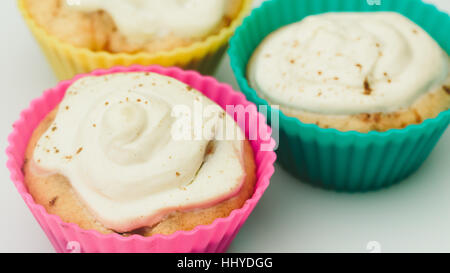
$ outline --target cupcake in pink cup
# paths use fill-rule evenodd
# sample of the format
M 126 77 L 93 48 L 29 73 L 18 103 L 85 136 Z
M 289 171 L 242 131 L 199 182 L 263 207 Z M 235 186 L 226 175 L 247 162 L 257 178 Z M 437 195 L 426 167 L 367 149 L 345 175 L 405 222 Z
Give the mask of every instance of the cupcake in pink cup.
M 221 252 L 225 251 L 263 194 L 274 171 L 273 164 L 276 157 L 273 151 L 275 144 L 264 118 L 251 103 L 229 86 L 195 72 L 173 68 L 133 66 L 111 68 L 77 76 L 71 80 L 62 82 L 33 101 L 14 125 L 14 131 L 9 135 L 8 160 L 7 165 L 17 189 L 55 248 L 57 252 Z

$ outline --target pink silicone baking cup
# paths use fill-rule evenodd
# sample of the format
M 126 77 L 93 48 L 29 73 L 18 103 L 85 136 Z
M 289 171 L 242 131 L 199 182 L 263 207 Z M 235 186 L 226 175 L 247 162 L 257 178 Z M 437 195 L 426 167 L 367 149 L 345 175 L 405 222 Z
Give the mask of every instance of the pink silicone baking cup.
M 151 252 L 224 252 L 228 247 L 258 202 L 268 186 L 271 177 L 274 172 L 273 164 L 276 158 L 273 148 L 276 142 L 271 138 L 271 129 L 266 123 L 264 116 L 258 113 L 255 105 L 247 101 L 243 95 L 233 90 L 229 85 L 217 82 L 214 78 L 202 75 L 193 71 L 184 71 L 178 68 L 164 68 L 160 66 L 133 66 L 129 67 L 115 67 L 105 70 L 96 70 L 88 74 L 79 75 L 70 80 L 60 82 L 57 86 L 44 92 L 42 96 L 32 101 L 29 107 L 21 113 L 19 120 L 14 123 L 12 133 L 8 136 L 9 146 L 6 151 L 8 159 L 7 166 L 11 174 L 11 178 L 22 197 L 51 242 L 57 252 Z M 24 182 L 24 175 L 22 169 L 25 151 L 30 137 L 35 128 L 46 115 L 59 104 L 63 97 L 67 88 L 76 80 L 85 76 L 100 75 L 122 72 L 134 72 L 136 71 L 153 72 L 172 77 L 181 81 L 198 90 L 224 108 L 228 105 L 242 105 L 246 108 L 239 107 L 230 113 L 236 120 L 237 116 L 241 111 L 245 111 L 245 120 L 237 121 L 249 139 L 254 152 L 257 169 L 257 180 L 253 196 L 245 202 L 242 208 L 233 210 L 228 217 L 216 219 L 212 224 L 198 226 L 190 231 L 178 231 L 170 235 L 156 235 L 149 237 L 137 235 L 126 237 L 116 234 L 102 234 L 94 230 L 84 230 L 75 224 L 63 222 L 59 216 L 47 213 L 44 207 L 34 202 L 33 198 L 29 193 Z M 249 126 L 249 121 L 258 121 L 258 126 Z

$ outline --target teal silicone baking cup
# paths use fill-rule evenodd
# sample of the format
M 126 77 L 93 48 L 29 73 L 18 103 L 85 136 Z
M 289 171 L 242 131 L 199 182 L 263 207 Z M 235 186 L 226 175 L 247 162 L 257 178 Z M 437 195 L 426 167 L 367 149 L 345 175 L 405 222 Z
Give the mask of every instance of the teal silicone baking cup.
M 300 20 L 309 15 L 327 12 L 359 11 L 357 12 L 392 11 L 400 13 L 409 18 L 428 32 L 449 55 L 450 53 L 450 16 L 431 5 L 418 0 L 271 0 L 264 3 L 253 11 L 236 31 L 230 42 L 229 54 L 232 68 L 240 88 L 249 100 L 260 106 L 267 106 L 269 110 L 267 116 L 268 121 L 272 123 L 271 116 L 279 114 L 279 137 L 277 153 L 279 163 L 289 172 L 303 181 L 319 186 L 336 190 L 353 192 L 374 190 L 391 185 L 407 177 L 421 166 L 433 149 L 450 122 L 450 110 L 442 112 L 436 118 L 424 120 L 421 124 L 410 125 L 403 129 L 393 129 L 383 132 L 360 133 L 355 131 L 342 132 L 335 129 L 323 129 L 314 124 L 305 124 L 295 118 L 286 116 L 280 111 L 270 107 L 267 101 L 257 95 L 256 91 L 249 86 L 246 77 L 246 69 L 248 61 L 255 49 L 268 34 L 283 26 Z

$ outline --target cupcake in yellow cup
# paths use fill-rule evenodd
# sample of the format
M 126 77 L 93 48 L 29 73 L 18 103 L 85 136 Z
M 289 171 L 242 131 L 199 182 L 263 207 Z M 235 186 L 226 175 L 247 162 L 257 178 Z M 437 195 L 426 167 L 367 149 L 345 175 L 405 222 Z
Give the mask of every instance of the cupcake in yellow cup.
M 225 0 L 203 1 L 197 0 L 171 1 L 135 1 L 115 0 L 111 1 L 89 0 L 18 0 L 19 8 L 33 34 L 36 38 L 59 79 L 68 79 L 79 73 L 85 73 L 98 68 L 106 68 L 118 65 L 142 64 L 140 65 L 159 64 L 165 66 L 177 66 L 187 69 L 194 69 L 206 74 L 212 74 L 226 49 L 228 40 L 249 10 L 251 5 L 251 0 Z

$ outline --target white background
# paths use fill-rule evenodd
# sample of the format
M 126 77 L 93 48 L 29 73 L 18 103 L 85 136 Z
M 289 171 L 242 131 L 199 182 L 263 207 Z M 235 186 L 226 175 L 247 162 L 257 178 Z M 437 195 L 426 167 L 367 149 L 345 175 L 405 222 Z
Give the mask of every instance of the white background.
M 293 178 L 278 166 L 268 189 L 256 208 L 230 247 L 229 252 L 369 252 L 368 243 L 374 241 L 376 246 L 380 246 L 382 252 L 450 252 L 450 133 L 448 129 L 431 155 L 418 172 L 398 185 L 377 192 L 362 194 L 351 194 L 339 193 L 313 188 Z M 7 146 L 7 136 L 12 130 L 11 124 L 18 119 L 20 111 L 26 108 L 32 99 L 39 96 L 43 90 L 54 86 L 58 82 L 25 25 L 16 7 L 16 0 L 0 1 L 1 35 L 0 52 L 1 56 L 0 75 L 2 84 L 0 102 L 0 160 L 0 252 L 54 252 L 52 246 L 31 214 L 10 180 L 4 151 Z M 229 67 L 229 59 L 225 57 L 216 75 L 219 80 L 230 83 L 235 89 L 239 90 Z M 437 5 L 440 9 L 450 12 L 450 0 L 429 0 Z

